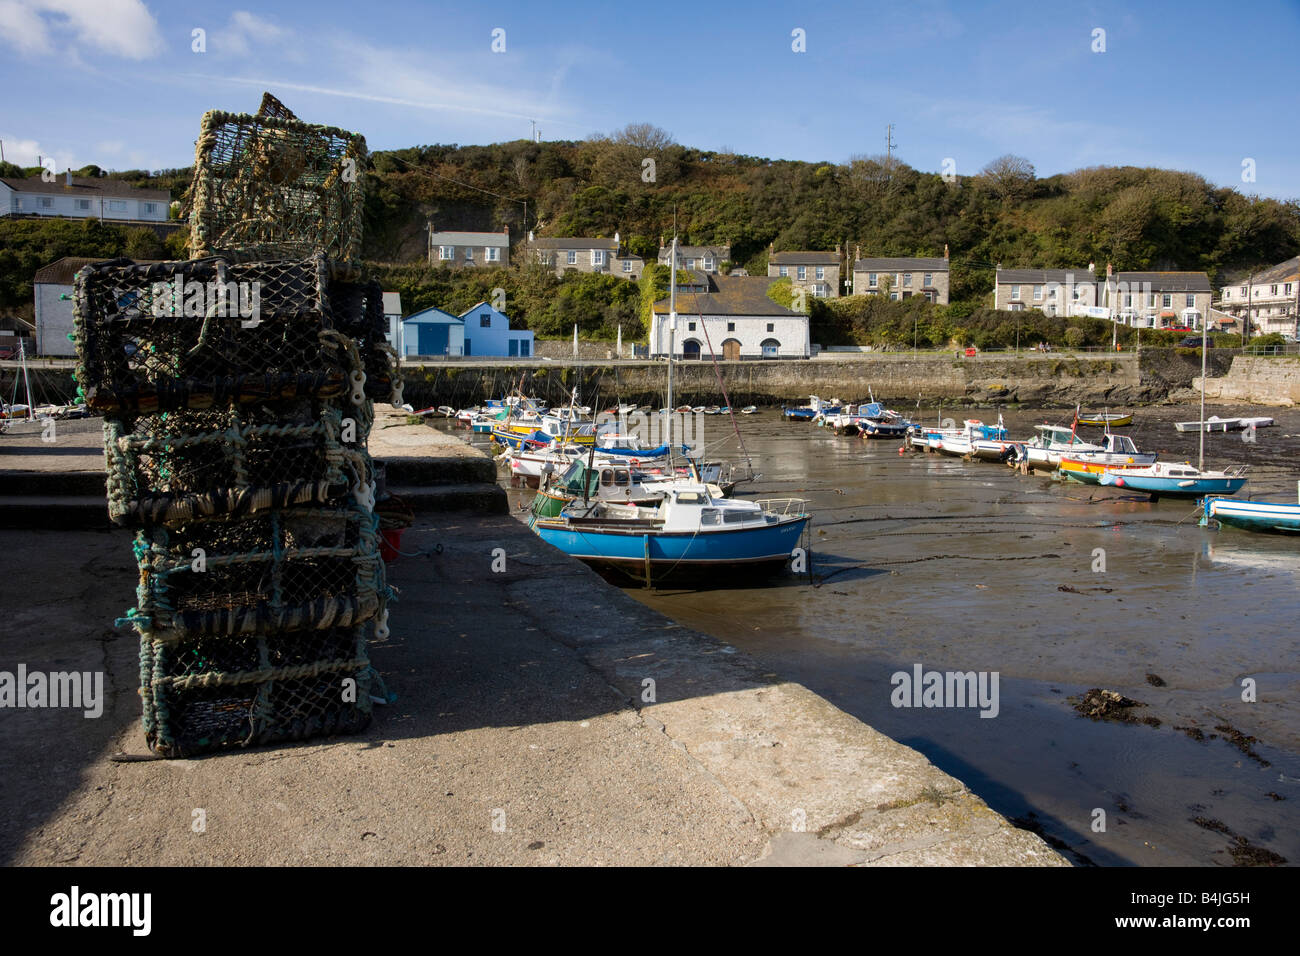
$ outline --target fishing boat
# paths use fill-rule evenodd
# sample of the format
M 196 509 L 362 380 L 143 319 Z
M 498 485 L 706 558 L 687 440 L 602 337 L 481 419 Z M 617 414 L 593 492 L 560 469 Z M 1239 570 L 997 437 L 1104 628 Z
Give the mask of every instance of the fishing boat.
M 899 413 L 885 408 L 880 403 L 873 401 L 858 407 L 858 431 L 864 439 L 875 439 L 898 438 L 906 435 L 912 424 Z
M 685 576 L 697 580 L 706 572 L 717 573 L 743 566 L 745 573 L 778 568 L 789 560 L 810 519 L 803 499 L 748 500 L 716 498 L 705 484 L 674 484 L 655 508 L 601 501 L 572 504 L 554 518 L 532 517 L 529 525 L 545 541 L 568 554 L 594 566 L 618 568 L 647 583 Z
M 1083 426 L 1108 428 L 1113 427 L 1122 427 L 1131 425 L 1133 421 L 1133 414 L 1102 412 L 1104 413 L 1092 413 L 1081 415 L 1078 420 L 1078 424 Z
M 1249 531 L 1285 534 L 1300 534 L 1300 503 L 1293 504 L 1231 499 L 1209 496 L 1204 500 L 1201 524 L 1207 527 L 1210 521 Z
M 740 410 L 740 413 L 746 415 L 750 415 L 754 414 L 758 412 L 757 406 L 750 405 L 745 407 Z
M 998 443 L 999 453 L 993 460 L 1003 460 L 1002 453 L 1003 443 L 1010 444 L 1007 440 L 1007 431 L 1000 417 L 997 425 L 988 425 L 979 420 L 966 420 L 962 428 L 942 430 L 939 435 L 938 449 L 941 453 L 957 457 L 974 456 L 977 442 Z
M 1275 419 L 1267 417 L 1245 417 L 1221 418 L 1215 415 L 1199 421 L 1179 422 L 1175 423 L 1176 430 L 1180 432 L 1200 431 L 1207 432 L 1215 432 L 1242 431 L 1250 428 L 1269 427 L 1275 425 Z
M 722 467 L 717 462 L 701 468 L 688 460 L 682 469 L 643 469 L 636 463 L 623 459 L 591 459 L 581 456 L 571 461 L 563 472 L 553 473 L 541 484 L 530 509 L 536 517 L 558 517 L 565 507 L 584 499 L 595 499 L 642 506 L 656 506 L 674 485 L 693 483 L 706 485 L 712 497 L 721 498 L 728 496 L 736 484 L 731 480 L 721 480 Z M 716 480 L 706 480 L 710 473 Z
M 842 411 L 842 404 L 838 399 L 834 399 L 829 402 L 825 402 L 815 395 L 811 395 L 809 405 L 790 408 L 783 408 L 782 413 L 785 418 L 795 420 L 814 421 L 819 415 L 826 416 L 838 414 Z
M 1102 446 L 1079 439 L 1072 427 L 1043 424 L 1035 427 L 1039 435 L 1019 445 L 1017 455 L 1013 461 L 1026 463 L 1030 469 L 1055 470 L 1059 467 L 1062 453 L 1078 453 L 1104 450 Z
M 1193 466 L 1190 462 L 1178 463 L 1157 462 L 1145 467 L 1117 468 L 1106 471 L 1097 478 L 1100 485 L 1146 492 L 1154 499 L 1162 496 L 1179 497 L 1201 497 L 1207 495 L 1232 495 L 1241 489 L 1247 481 L 1245 465 L 1237 466 L 1221 471 L 1207 471 Z
M 1065 451 L 1060 454 L 1059 470 L 1060 476 L 1083 483 L 1097 484 L 1102 474 L 1115 469 L 1150 466 L 1156 463 L 1157 457 L 1156 453 L 1143 453 L 1138 450 L 1131 439 L 1126 436 L 1109 434 L 1104 436 L 1102 449 L 1094 451 Z

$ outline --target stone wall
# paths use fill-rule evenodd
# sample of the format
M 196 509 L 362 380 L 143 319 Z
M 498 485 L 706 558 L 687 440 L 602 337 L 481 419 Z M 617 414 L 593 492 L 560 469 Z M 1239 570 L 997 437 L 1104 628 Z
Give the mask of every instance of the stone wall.
M 1220 377 L 1206 377 L 1206 399 L 1220 402 L 1241 402 L 1249 404 L 1272 405 L 1288 407 L 1300 403 L 1300 356 L 1253 356 L 1239 355 L 1234 357 L 1227 375 Z M 1200 389 L 1200 377 L 1193 379 L 1193 388 Z

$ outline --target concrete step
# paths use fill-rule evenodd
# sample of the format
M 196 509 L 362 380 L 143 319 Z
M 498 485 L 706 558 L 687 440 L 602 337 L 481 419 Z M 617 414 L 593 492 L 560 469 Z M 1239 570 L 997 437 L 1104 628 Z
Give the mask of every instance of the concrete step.
M 410 487 L 436 485 L 454 485 L 484 483 L 495 483 L 497 474 L 497 464 L 489 457 L 427 457 L 375 458 L 385 463 L 388 485 Z
M 508 512 L 508 502 L 505 490 L 493 481 L 456 484 L 438 484 L 423 486 L 395 486 L 390 482 L 387 489 L 390 494 L 399 497 L 417 513 L 428 512 L 473 512 L 483 514 L 504 514 Z
M 115 527 L 109 519 L 106 499 L 101 488 L 99 495 L 56 494 L 52 495 L 12 494 L 0 494 L 0 528 L 45 529 L 103 529 Z
M 98 495 L 102 498 L 105 493 L 106 476 L 103 471 L 77 471 L 63 472 L 13 471 L 0 471 L 0 497 L 26 495 L 49 496 L 55 495 L 86 496 Z

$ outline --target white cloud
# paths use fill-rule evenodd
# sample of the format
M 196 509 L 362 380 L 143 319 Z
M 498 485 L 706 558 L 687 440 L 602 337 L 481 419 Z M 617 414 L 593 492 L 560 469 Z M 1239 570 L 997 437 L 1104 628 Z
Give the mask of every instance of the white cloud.
M 11 136 L 8 131 L 0 131 L 0 138 L 3 142 L 4 160 L 22 167 L 34 167 L 40 161 L 60 172 L 68 168 L 80 168 L 85 162 L 78 162 L 75 153 L 61 148 L 52 149 L 42 145 L 39 141 Z
M 234 11 L 227 26 L 214 31 L 209 39 L 207 52 L 223 56 L 245 57 L 250 56 L 254 45 L 271 42 L 282 44 L 290 35 L 288 31 L 268 20 L 247 11 Z
M 55 54 L 64 55 L 76 52 L 78 46 L 92 48 L 114 56 L 135 60 L 147 59 L 161 51 L 163 42 L 156 20 L 141 0 L 0 0 L 0 39 L 28 57 Z

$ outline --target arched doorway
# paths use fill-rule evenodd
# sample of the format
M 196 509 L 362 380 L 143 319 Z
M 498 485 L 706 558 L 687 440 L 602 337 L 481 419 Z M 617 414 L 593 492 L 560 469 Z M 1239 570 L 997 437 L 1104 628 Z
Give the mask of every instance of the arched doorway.
M 773 338 L 769 338 L 762 341 L 761 346 L 761 353 L 763 358 L 775 358 L 779 357 L 780 344 L 779 341 Z
M 741 346 L 738 340 L 732 338 L 725 340 L 722 344 L 722 356 L 724 360 L 735 361 L 740 359 L 741 351 Z
M 700 341 L 693 339 L 688 339 L 683 344 L 682 349 L 683 357 L 687 359 L 699 360 L 701 353 L 701 345 Z

